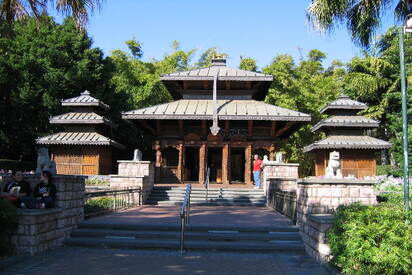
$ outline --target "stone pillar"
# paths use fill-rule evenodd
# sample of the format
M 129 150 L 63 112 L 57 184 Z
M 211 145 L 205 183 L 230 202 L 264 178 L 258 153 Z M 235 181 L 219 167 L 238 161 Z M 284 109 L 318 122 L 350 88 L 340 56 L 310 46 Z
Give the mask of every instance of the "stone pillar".
M 245 177 L 244 175 L 245 183 L 247 184 L 251 184 L 252 182 L 252 150 L 253 152 L 252 144 L 248 144 L 245 149 Z
M 206 167 L 207 163 L 207 159 L 206 144 L 201 144 L 199 150 L 199 183 L 204 183 L 205 179 Z
M 222 154 L 222 178 L 223 184 L 229 184 L 230 182 L 230 153 L 229 144 L 225 144 L 223 145 Z
M 184 179 L 183 177 L 184 163 L 183 165 L 184 153 L 184 146 L 183 144 L 179 144 L 177 147 L 178 151 L 179 151 L 178 162 L 177 173 L 177 177 L 182 184 Z

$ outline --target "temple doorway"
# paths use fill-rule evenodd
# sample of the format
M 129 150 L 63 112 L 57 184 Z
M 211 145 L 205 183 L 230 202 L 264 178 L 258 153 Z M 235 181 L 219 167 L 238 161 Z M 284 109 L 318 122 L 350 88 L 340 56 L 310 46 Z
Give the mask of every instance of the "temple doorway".
M 185 159 L 184 180 L 187 181 L 198 181 L 199 179 L 199 147 L 185 147 Z
M 210 169 L 210 173 L 209 178 L 210 182 L 221 183 L 222 183 L 222 148 L 208 148 L 207 158 L 208 162 L 208 166 Z
M 244 183 L 245 181 L 245 149 L 243 148 L 231 148 L 230 153 L 230 159 L 231 183 Z

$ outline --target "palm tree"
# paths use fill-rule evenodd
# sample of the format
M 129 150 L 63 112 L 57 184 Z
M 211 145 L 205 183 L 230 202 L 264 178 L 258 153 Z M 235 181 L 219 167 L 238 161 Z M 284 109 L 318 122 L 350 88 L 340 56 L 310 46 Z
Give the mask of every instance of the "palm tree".
M 39 18 L 41 14 L 47 13 L 47 9 L 50 7 L 54 7 L 59 13 L 72 16 L 80 29 L 83 29 L 87 23 L 89 18 L 89 13 L 101 7 L 102 0 L 0 0 L 0 22 L 2 21 L 9 25 L 10 25 L 16 20 L 22 19 L 27 16 L 33 16 Z
M 369 48 L 373 37 L 380 25 L 382 16 L 388 12 L 393 12 L 394 18 L 398 21 L 403 21 L 408 14 L 412 12 L 412 0 L 313 0 L 307 9 L 307 16 L 308 20 L 315 29 L 321 31 L 332 31 L 336 25 L 345 24 L 352 37 L 352 40 L 357 44 L 365 48 Z

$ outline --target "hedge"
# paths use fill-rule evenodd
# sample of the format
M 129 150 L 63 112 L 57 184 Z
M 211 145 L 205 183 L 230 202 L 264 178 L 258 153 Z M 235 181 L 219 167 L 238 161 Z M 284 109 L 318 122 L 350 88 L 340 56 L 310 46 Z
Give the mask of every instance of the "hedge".
M 412 225 L 405 222 L 407 218 L 412 222 L 412 217 L 411 213 L 406 213 L 401 204 L 397 204 L 391 202 L 373 206 L 367 206 L 356 203 L 348 206 L 342 206 L 337 209 L 334 222 L 331 228 L 328 232 L 328 240 L 333 258 L 332 263 L 339 267 L 346 274 L 412 274 Z

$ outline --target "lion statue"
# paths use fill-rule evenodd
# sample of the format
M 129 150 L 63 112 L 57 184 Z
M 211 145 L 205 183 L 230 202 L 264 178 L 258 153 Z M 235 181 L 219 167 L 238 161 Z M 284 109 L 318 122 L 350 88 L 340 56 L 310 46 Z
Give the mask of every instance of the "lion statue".
M 56 173 L 56 165 L 54 161 L 50 160 L 48 149 L 43 147 L 44 148 L 39 148 L 38 151 L 37 166 L 36 173 L 40 173 L 43 171 L 48 171 L 53 175 L 57 174 Z
M 330 152 L 329 160 L 328 165 L 326 169 L 326 173 L 325 177 L 330 178 L 342 178 L 342 175 L 340 167 L 340 153 L 336 151 L 332 151 L 334 152 Z

